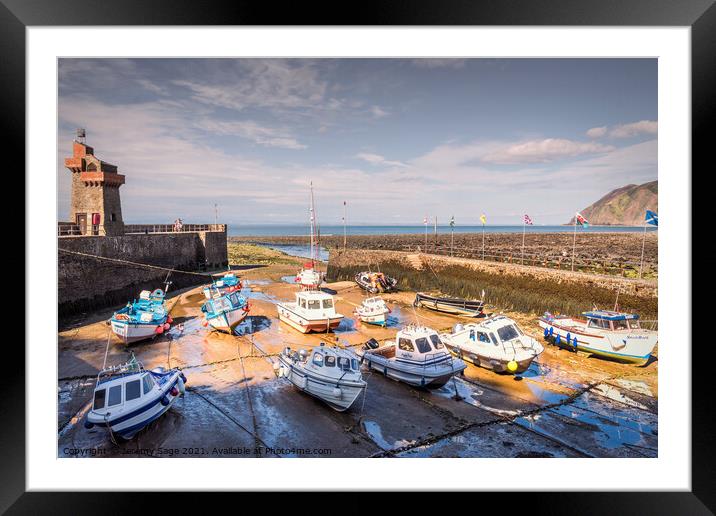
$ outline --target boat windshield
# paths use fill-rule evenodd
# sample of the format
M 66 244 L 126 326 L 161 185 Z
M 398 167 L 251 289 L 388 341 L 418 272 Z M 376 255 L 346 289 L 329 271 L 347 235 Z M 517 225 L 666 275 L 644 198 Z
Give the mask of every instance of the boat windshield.
M 589 318 L 588 327 L 593 328 L 605 329 L 609 329 L 609 322 L 605 320 L 597 319 L 590 319 Z
M 315 310 L 320 309 L 320 301 L 318 300 L 309 300 L 308 303 L 308 309 Z
M 343 357 L 338 357 L 338 366 L 341 370 L 345 371 L 349 371 L 351 368 L 351 363 L 350 359 Z
M 613 320 L 614 330 L 623 330 L 628 329 L 628 325 L 626 320 L 615 320 L 614 322 Z
M 427 353 L 431 351 L 431 347 L 429 343 L 427 338 L 423 337 L 422 337 L 415 339 L 415 343 L 417 346 L 420 353 Z
M 519 337 L 518 331 L 514 325 L 507 325 L 497 329 L 497 332 L 500 338 L 503 342 L 511 340 Z
M 640 324 L 638 320 L 631 320 L 630 319 L 629 324 L 630 329 L 640 329 Z
M 437 334 L 433 334 L 429 336 L 435 349 L 441 349 L 443 348 L 443 344 Z
M 106 389 L 100 389 L 95 391 L 94 400 L 94 410 L 102 409 L 105 405 L 105 399 Z
M 324 299 L 323 302 L 323 307 L 324 309 L 328 309 L 333 307 L 333 303 L 331 299 Z

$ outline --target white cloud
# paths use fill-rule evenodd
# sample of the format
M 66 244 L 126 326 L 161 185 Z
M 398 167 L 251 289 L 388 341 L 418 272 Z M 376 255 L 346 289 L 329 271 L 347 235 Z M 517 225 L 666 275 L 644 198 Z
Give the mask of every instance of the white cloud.
M 389 115 L 389 113 L 385 110 L 379 106 L 375 105 L 371 107 L 370 111 L 374 118 L 382 118 Z
M 359 153 L 354 157 L 375 165 L 395 166 L 400 167 L 407 167 L 408 165 L 402 162 L 389 160 L 380 155 L 371 153 Z
M 290 149 L 304 149 L 308 146 L 299 143 L 288 131 L 263 126 L 251 120 L 241 121 L 218 121 L 207 119 L 197 122 L 197 127 L 214 134 L 223 135 L 232 135 L 247 139 L 263 146 L 270 147 L 278 147 Z
M 622 124 L 609 127 L 605 126 L 592 128 L 588 130 L 586 134 L 591 138 L 601 138 L 605 136 L 612 138 L 630 138 L 642 135 L 658 135 L 658 121 L 642 120 L 640 121 L 626 124 Z
M 534 163 L 546 163 L 561 159 L 611 151 L 614 147 L 591 142 L 582 142 L 564 139 L 549 138 L 545 139 L 523 142 L 506 146 L 489 153 L 482 158 L 486 163 L 505 164 Z

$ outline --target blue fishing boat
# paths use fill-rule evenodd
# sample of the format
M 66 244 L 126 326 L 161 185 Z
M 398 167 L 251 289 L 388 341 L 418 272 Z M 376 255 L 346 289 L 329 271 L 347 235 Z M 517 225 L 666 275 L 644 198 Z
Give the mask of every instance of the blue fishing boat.
M 210 293 L 210 297 L 203 305 L 201 309 L 205 317 L 204 325 L 210 325 L 215 329 L 229 333 L 233 333 L 234 329 L 241 323 L 249 313 L 250 307 L 247 298 L 237 291 L 233 291 L 229 293 L 222 294 L 220 290 L 212 286 Z
M 166 310 L 165 301 L 165 292 L 160 289 L 156 289 L 152 292 L 145 290 L 140 293 L 139 299 L 131 302 L 121 309 L 114 313 L 110 321 L 112 331 L 126 344 L 148 339 L 152 339 L 169 329 L 172 321 Z
M 175 400 L 185 392 L 186 376 L 178 369 L 165 370 L 159 367 L 147 372 L 133 355 L 131 360 L 124 364 L 103 369 L 98 375 L 94 393 L 93 405 L 85 420 L 84 426 L 89 429 L 96 426 L 109 428 L 111 438 L 131 439 L 141 430 L 165 413 L 173 404 Z
M 240 279 L 236 274 L 232 272 L 226 273 L 218 279 L 212 279 L 212 284 L 204 287 L 203 292 L 207 300 L 212 298 L 212 290 L 217 290 L 222 294 L 224 294 L 236 291 L 241 290 L 242 286 Z

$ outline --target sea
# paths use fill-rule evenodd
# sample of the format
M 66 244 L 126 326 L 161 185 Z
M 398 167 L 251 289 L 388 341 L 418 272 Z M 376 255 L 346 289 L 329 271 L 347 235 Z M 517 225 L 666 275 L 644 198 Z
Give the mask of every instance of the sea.
M 228 224 L 228 236 L 308 236 L 309 230 L 308 225 L 256 225 Z M 346 235 L 374 235 L 409 234 L 425 234 L 425 225 L 354 225 L 345 227 Z M 455 233 L 481 233 L 484 228 L 485 233 L 522 233 L 523 225 L 460 225 L 456 225 L 453 229 Z M 578 227 L 577 230 L 581 232 L 643 232 L 644 228 L 640 226 L 590 226 L 586 228 Z M 530 225 L 523 227 L 527 233 L 561 233 L 574 231 L 574 227 L 570 225 Z M 342 225 L 328 225 L 320 227 L 321 236 L 344 235 L 344 229 Z M 438 225 L 438 234 L 450 234 L 451 228 L 447 225 Z M 428 225 L 428 234 L 434 234 L 435 230 L 434 225 Z M 649 226 L 646 231 L 653 231 L 657 229 Z

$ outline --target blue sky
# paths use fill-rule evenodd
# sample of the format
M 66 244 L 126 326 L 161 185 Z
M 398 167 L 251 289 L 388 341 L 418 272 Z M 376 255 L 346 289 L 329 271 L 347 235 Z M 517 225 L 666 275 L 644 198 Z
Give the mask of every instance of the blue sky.
M 100 158 L 118 165 L 127 183 L 121 188 L 124 222 L 170 222 L 179 216 L 186 222 L 213 222 L 215 202 L 219 205 L 220 220 L 231 223 L 306 223 L 309 182 L 314 184 L 319 221 L 324 225 L 340 223 L 344 199 L 352 223 L 421 224 L 425 215 L 445 223 L 454 214 L 457 225 L 479 224 L 479 215 L 486 212 L 489 224 L 521 224 L 522 215 L 527 212 L 536 224 L 559 224 L 615 187 L 657 179 L 657 59 L 59 59 L 58 219 L 68 219 L 70 173 L 63 167 L 76 127 L 85 127 L 88 141 Z

